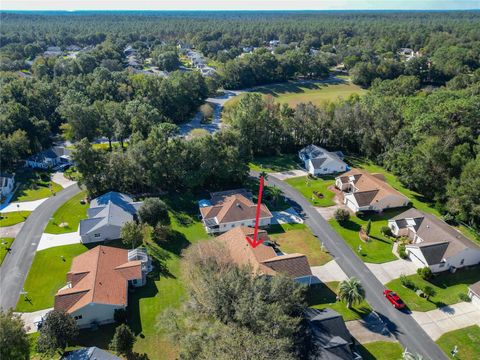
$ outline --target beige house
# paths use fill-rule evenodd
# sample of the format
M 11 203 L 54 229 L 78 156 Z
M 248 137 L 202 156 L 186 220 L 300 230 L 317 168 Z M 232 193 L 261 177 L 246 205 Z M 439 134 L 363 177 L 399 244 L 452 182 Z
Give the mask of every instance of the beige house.
M 405 196 L 390 186 L 386 181 L 383 174 L 375 173 L 371 174 L 366 171 L 357 169 L 353 169 L 342 175 L 335 178 L 335 186 L 343 192 L 344 198 L 344 202 L 353 212 L 366 211 L 370 211 L 381 212 L 387 209 L 407 206 L 410 200 Z
M 211 200 L 201 200 L 199 203 L 201 216 L 206 229 L 207 233 L 212 234 L 223 233 L 236 227 L 245 226 L 254 227 L 256 216 L 256 205 L 252 200 L 252 194 L 243 189 L 211 193 Z M 273 216 L 266 206 L 262 203 L 260 213 L 259 226 L 262 227 L 270 225 Z

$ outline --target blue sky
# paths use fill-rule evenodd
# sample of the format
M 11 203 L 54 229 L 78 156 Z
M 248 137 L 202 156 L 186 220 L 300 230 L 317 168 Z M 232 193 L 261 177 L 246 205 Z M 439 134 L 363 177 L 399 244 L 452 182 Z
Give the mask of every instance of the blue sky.
M 480 0 L 294 0 L 179 0 L 175 1 L 169 0 L 1 0 L 1 10 L 285 10 L 300 10 L 304 9 L 315 10 L 360 10 L 364 9 L 409 10 L 447 10 L 480 9 Z

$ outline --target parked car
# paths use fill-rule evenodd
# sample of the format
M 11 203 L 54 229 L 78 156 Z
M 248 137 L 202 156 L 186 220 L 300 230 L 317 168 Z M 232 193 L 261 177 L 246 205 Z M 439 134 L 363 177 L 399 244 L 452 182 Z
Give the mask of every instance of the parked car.
M 404 302 L 401 299 L 394 291 L 386 289 L 383 293 L 384 295 L 391 304 L 397 309 L 402 309 L 406 306 Z

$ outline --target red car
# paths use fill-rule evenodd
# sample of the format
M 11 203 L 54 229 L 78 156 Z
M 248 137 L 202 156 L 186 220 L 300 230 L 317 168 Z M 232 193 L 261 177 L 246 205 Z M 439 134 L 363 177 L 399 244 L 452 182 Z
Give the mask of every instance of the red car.
M 405 307 L 405 304 L 401 299 L 394 291 L 386 289 L 383 293 L 384 295 L 389 301 L 396 309 L 401 309 Z

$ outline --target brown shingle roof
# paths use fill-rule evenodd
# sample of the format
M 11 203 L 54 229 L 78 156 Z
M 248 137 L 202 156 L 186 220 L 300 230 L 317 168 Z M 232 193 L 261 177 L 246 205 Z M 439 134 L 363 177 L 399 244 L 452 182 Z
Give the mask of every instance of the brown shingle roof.
M 60 309 L 68 312 L 72 312 L 81 308 L 90 303 L 96 303 L 118 305 L 127 305 L 127 300 L 128 280 L 139 279 L 142 277 L 141 262 L 137 261 L 128 262 L 128 250 L 104 246 L 98 246 L 72 259 L 71 271 L 67 274 L 67 278 L 71 283 L 71 287 L 60 289 L 55 296 L 55 309 Z
M 469 286 L 469 289 L 479 297 L 480 297 L 480 281 L 477 282 Z

